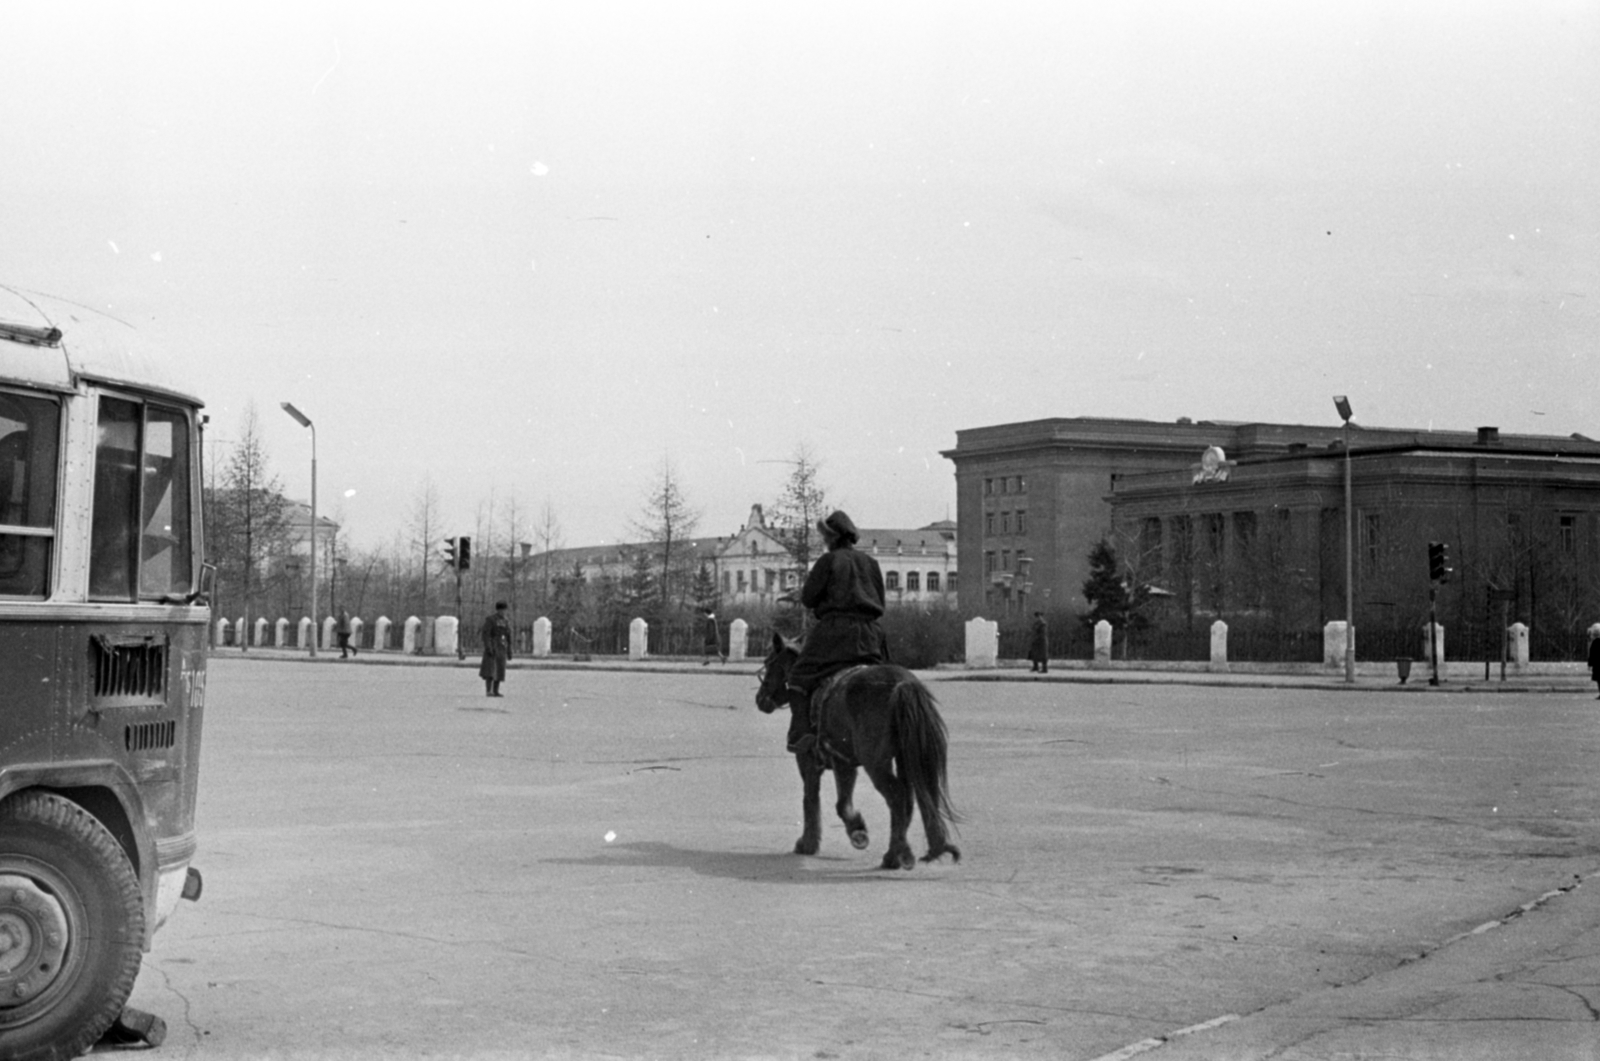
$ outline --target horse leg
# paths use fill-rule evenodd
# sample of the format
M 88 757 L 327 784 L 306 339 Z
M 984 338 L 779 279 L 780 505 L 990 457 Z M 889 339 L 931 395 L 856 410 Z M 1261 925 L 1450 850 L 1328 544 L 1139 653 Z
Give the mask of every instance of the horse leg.
M 812 754 L 795 755 L 796 762 L 803 782 L 803 795 L 802 804 L 804 824 L 802 834 L 795 844 L 794 853 L 802 855 L 815 855 L 819 847 L 821 834 L 820 813 L 820 785 L 822 771 Z
M 852 846 L 858 850 L 865 849 L 869 843 L 867 827 L 863 818 L 853 804 L 853 792 L 857 777 L 857 769 L 853 766 L 841 766 L 834 769 L 837 799 L 836 810 L 839 817 L 844 824 Z
M 869 777 L 888 805 L 890 812 L 890 842 L 881 865 L 883 869 L 913 869 L 916 860 L 907 839 L 912 809 L 912 794 L 908 785 L 895 774 L 889 762 L 866 766 Z

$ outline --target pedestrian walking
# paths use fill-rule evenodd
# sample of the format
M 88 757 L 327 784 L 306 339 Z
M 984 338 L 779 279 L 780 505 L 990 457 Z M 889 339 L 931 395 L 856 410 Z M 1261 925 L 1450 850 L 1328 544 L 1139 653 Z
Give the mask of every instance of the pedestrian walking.
M 341 609 L 336 622 L 336 630 L 337 642 L 341 652 L 340 659 L 346 659 L 353 655 L 358 654 L 357 648 L 351 644 L 351 623 L 349 614 L 347 609 Z
M 505 680 L 507 664 L 512 654 L 512 633 L 508 615 L 508 606 L 505 601 L 495 603 L 495 611 L 485 618 L 481 630 L 483 653 L 479 673 L 485 684 L 486 696 L 499 697 L 503 695 L 500 690 L 501 683 Z
M 1049 652 L 1047 623 L 1043 611 L 1035 611 L 1033 620 L 1031 637 L 1026 656 L 1031 662 L 1030 672 L 1047 673 Z
M 1587 654 L 1587 663 L 1591 671 L 1591 677 L 1600 688 L 1600 636 L 1597 636 L 1597 631 L 1591 630 L 1591 634 Z
M 717 657 L 723 664 L 727 662 L 726 653 L 722 651 L 719 624 L 713 608 L 707 607 L 703 609 L 703 666 L 708 666 L 713 656 Z

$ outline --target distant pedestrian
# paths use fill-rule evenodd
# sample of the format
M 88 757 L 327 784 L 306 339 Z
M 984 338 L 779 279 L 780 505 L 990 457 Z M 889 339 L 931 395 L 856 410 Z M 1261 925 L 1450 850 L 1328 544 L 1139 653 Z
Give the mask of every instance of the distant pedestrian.
M 485 684 L 487 697 L 502 697 L 500 687 L 506 676 L 507 664 L 512 654 L 512 631 L 508 616 L 508 606 L 505 601 L 496 602 L 494 612 L 485 618 L 481 631 L 483 654 L 479 673 Z
M 1596 636 L 1592 631 L 1588 648 L 1587 663 L 1591 671 L 1591 677 L 1600 687 L 1600 636 Z
M 357 649 L 351 642 L 351 622 L 348 610 L 342 608 L 337 618 L 336 629 L 337 640 L 341 653 L 340 659 L 345 659 L 358 653 Z
M 713 608 L 707 607 L 703 609 L 703 666 L 709 665 L 713 656 L 718 657 L 724 665 L 727 660 L 726 654 L 722 651 L 719 624 Z
M 1047 673 L 1049 652 L 1047 623 L 1043 611 L 1035 611 L 1031 637 L 1026 656 L 1031 662 L 1030 672 Z

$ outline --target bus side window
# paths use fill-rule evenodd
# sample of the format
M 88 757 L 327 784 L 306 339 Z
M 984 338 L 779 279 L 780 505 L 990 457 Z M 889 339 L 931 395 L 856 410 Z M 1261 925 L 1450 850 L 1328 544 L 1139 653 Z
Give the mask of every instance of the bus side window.
M 0 596 L 45 597 L 48 593 L 54 531 L 60 407 L 55 400 L 22 395 L 12 392 L 0 392 Z
M 95 462 L 90 571 L 90 596 L 103 599 L 131 600 L 134 596 L 133 524 L 138 503 L 138 458 L 140 445 L 141 409 L 135 402 L 102 396 L 99 405 L 98 437 Z

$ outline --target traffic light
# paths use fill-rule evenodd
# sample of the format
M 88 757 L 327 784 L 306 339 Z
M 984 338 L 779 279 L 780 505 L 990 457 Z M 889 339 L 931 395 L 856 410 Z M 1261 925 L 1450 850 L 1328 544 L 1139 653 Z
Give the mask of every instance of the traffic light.
M 1438 582 L 1448 581 L 1453 569 L 1449 566 L 1448 545 L 1443 542 L 1430 542 L 1428 546 L 1429 566 L 1429 576 L 1431 581 Z
M 457 538 L 449 538 L 444 540 L 441 546 L 441 553 L 446 565 L 451 568 L 456 568 L 457 564 Z
M 458 539 L 457 556 L 457 569 L 463 571 L 470 569 L 471 551 L 470 537 L 463 536 Z

